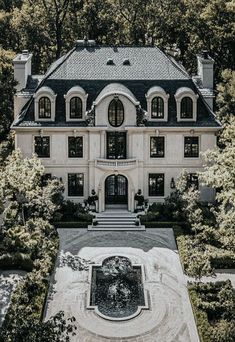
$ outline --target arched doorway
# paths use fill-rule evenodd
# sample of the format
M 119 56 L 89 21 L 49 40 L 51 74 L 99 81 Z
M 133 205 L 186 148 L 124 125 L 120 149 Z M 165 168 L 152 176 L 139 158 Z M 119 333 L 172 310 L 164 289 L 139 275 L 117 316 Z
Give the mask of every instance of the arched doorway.
M 128 181 L 126 177 L 122 175 L 111 175 L 106 178 L 105 183 L 105 204 L 108 205 L 120 204 L 125 205 L 128 203 Z

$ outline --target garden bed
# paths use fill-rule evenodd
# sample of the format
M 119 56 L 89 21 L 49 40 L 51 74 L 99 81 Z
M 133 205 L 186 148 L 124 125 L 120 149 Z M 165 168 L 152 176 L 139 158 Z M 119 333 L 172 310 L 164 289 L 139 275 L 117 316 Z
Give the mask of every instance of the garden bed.
M 235 293 L 230 281 L 211 283 L 189 283 L 188 289 L 193 310 L 201 342 L 234 342 L 235 330 Z

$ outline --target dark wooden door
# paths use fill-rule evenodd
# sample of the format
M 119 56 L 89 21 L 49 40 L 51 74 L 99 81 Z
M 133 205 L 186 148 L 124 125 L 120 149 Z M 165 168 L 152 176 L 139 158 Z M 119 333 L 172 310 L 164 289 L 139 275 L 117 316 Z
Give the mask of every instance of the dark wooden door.
M 105 184 L 105 203 L 108 204 L 127 204 L 128 198 L 128 182 L 126 177 L 121 175 L 111 175 L 106 179 Z

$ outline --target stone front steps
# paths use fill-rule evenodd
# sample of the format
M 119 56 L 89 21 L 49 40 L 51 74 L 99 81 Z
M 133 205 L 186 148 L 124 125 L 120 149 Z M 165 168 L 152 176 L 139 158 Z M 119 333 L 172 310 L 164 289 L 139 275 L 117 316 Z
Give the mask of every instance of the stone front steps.
M 88 226 L 88 230 L 97 231 L 108 231 L 112 230 L 117 231 L 141 231 L 145 230 L 145 226 L 141 225 L 140 224 L 139 219 L 136 218 L 136 214 L 131 213 L 126 210 L 116 209 L 118 210 L 106 210 L 105 212 L 97 214 L 95 219 L 93 220 L 93 224 Z M 138 224 L 137 226 L 136 222 L 137 220 Z

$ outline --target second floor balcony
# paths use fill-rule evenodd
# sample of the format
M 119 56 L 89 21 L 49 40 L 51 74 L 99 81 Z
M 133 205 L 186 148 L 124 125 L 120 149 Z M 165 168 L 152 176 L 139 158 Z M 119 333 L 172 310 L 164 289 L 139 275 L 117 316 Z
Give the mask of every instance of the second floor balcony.
M 102 159 L 100 158 L 95 160 L 95 166 L 101 169 L 108 170 L 118 171 L 123 170 L 129 170 L 134 168 L 138 166 L 138 161 L 135 157 L 135 159 Z

